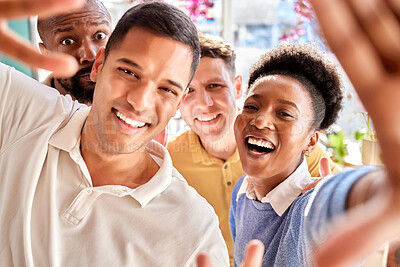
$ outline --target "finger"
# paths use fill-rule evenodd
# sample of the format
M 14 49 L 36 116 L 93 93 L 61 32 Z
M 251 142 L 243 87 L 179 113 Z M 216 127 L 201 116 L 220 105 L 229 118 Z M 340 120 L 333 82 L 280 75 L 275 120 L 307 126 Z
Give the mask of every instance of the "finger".
M 319 164 L 319 171 L 322 179 L 328 176 L 332 175 L 332 174 L 329 163 L 329 159 L 326 157 L 322 157 Z
M 67 77 L 71 76 L 75 74 L 78 68 L 78 62 L 74 58 L 70 56 L 65 54 L 51 53 L 50 52 L 45 55 L 41 54 L 37 49 L 15 33 L 8 29 L 3 29 L 0 33 L 0 43 L 7 44 L 0 47 L 0 51 L 5 54 L 33 68 L 40 68 L 48 70 L 53 72 L 58 77 Z
M 246 248 L 245 257 L 241 267 L 256 267 L 261 266 L 264 253 L 264 245 L 261 241 L 257 240 L 252 240 L 247 244 Z
M 197 256 L 196 260 L 197 264 L 198 267 L 212 267 L 212 265 L 208 256 L 206 255 L 208 254 L 203 253 L 199 253 Z
M 378 88 L 370 85 L 376 84 L 384 74 L 382 71 L 382 63 L 379 56 L 365 34 L 360 27 L 351 8 L 346 1 L 342 0 L 333 1 L 329 0 L 311 0 L 325 37 L 329 44 L 333 52 L 334 52 L 344 68 L 347 74 L 357 89 L 360 97 L 366 96 L 370 95 L 372 88 Z
M 75 9 L 81 7 L 85 2 L 85 0 L 17 0 L 13 1 L 0 1 L 0 18 L 5 19 L 13 18 L 24 17 L 35 15 L 39 15 L 44 16 L 57 13 L 64 12 L 67 10 Z
M 392 66 L 397 68 L 400 61 L 400 24 L 399 24 L 396 16 L 385 1 L 373 0 L 366 0 L 362 1 L 356 0 L 351 0 L 350 2 L 354 12 L 370 40 L 386 63 L 388 63 Z

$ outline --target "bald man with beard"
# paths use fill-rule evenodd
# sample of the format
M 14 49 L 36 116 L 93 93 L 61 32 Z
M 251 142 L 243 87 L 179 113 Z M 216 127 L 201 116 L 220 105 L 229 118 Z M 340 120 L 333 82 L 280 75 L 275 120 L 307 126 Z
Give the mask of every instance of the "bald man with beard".
M 90 78 L 90 74 L 96 55 L 100 48 L 105 46 L 112 31 L 111 21 L 111 17 L 105 6 L 99 0 L 87 0 L 85 5 L 77 11 L 45 18 L 39 17 L 37 27 L 38 32 L 42 41 L 39 46 L 42 53 L 53 52 L 60 52 L 68 54 L 76 58 L 79 65 L 79 70 L 71 77 L 56 77 L 51 73 L 43 83 L 58 90 L 61 94 L 65 95 L 69 94 L 73 99 L 91 106 L 95 84 Z

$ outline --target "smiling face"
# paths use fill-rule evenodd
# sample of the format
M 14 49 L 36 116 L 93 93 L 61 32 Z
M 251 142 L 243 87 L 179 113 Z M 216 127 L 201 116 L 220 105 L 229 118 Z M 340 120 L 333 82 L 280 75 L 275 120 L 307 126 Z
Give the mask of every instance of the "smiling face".
M 42 41 L 39 45 L 44 53 L 46 50 L 65 53 L 75 57 L 79 64 L 79 70 L 73 77 L 67 78 L 57 78 L 57 80 L 67 92 L 71 93 L 75 98 L 82 102 L 91 103 L 95 84 L 90 78 L 90 74 L 96 55 L 100 48 L 105 46 L 111 33 L 111 24 L 109 15 L 103 6 L 95 2 L 92 2 L 81 9 L 72 13 L 58 16 L 45 20 L 40 29 Z
M 236 101 L 241 95 L 241 77 L 234 78 L 232 74 L 223 59 L 219 58 L 202 57 L 193 79 L 190 84 L 188 94 L 180 109 L 183 118 L 188 126 L 204 141 L 216 141 L 228 134 L 234 134 L 229 132 L 233 125 L 237 112 Z
M 132 153 L 147 143 L 165 128 L 170 118 L 174 116 L 181 102 L 190 79 L 192 59 L 192 52 L 189 46 L 169 38 L 155 35 L 141 28 L 134 27 L 126 34 L 124 38 L 108 55 L 104 61 L 104 49 L 101 49 L 94 64 L 91 76 L 96 83 L 96 87 L 93 104 L 86 127 L 90 127 L 89 131 L 93 131 L 96 140 L 92 141 L 102 144 L 104 150 L 110 153 Z
M 289 176 L 297 167 L 300 164 L 302 152 L 307 149 L 311 149 L 319 139 L 311 125 L 314 118 L 311 99 L 310 95 L 306 88 L 298 81 L 290 77 L 281 75 L 270 75 L 256 82 L 245 101 L 243 110 L 237 117 L 235 124 L 235 135 L 240 156 L 243 168 L 247 175 L 277 185 Z

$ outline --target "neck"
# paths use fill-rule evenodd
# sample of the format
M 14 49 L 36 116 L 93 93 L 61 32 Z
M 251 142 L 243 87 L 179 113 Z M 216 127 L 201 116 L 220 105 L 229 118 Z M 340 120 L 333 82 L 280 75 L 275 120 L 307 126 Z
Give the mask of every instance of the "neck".
M 229 133 L 228 133 L 222 138 L 218 140 L 214 141 L 208 141 L 201 138 L 200 137 L 200 141 L 204 149 L 212 156 L 222 160 L 225 161 L 228 159 L 235 153 L 236 149 L 236 142 L 234 136 L 233 131 Z
M 249 175 L 248 176 L 248 181 L 253 185 L 257 200 L 262 201 L 260 200 L 264 197 L 286 179 L 295 172 L 302 162 L 301 160 L 299 161 L 294 161 L 292 165 L 293 167 L 287 169 L 275 175 L 266 178 L 264 177 L 256 177 Z
M 93 127 L 87 126 L 88 125 L 93 125 L 92 118 L 90 114 L 83 128 L 81 138 L 81 152 L 84 160 L 87 166 L 92 180 L 93 186 L 112 185 L 123 185 L 131 188 L 135 188 L 146 183 L 155 175 L 159 168 L 157 164 L 146 150 L 140 149 L 132 153 L 125 154 L 107 151 L 100 145 L 101 141 L 95 133 Z

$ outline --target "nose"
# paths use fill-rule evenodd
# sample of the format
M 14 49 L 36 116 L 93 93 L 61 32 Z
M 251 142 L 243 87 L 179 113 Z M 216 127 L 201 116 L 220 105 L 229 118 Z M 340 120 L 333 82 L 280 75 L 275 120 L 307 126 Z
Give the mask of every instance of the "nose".
M 254 126 L 259 129 L 267 129 L 274 130 L 275 128 L 275 126 L 272 118 L 271 115 L 269 115 L 264 113 L 262 114 L 258 114 L 251 120 L 250 124 L 253 126 Z
M 141 112 L 152 109 L 153 108 L 156 101 L 155 99 L 154 90 L 154 86 L 148 83 L 146 84 L 141 84 L 138 86 L 134 88 L 129 88 L 129 91 L 127 95 L 127 100 L 137 112 Z
M 210 93 L 205 90 L 198 90 L 196 96 L 196 101 L 198 106 L 208 107 L 213 105 L 213 100 L 210 94 Z
M 91 63 L 93 63 L 95 59 L 97 53 L 100 48 L 98 45 L 94 44 L 92 40 L 89 38 L 84 38 L 82 41 L 78 51 L 78 60 L 81 65 L 85 65 Z

